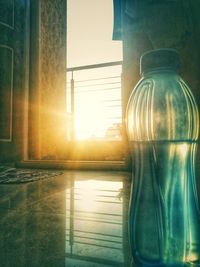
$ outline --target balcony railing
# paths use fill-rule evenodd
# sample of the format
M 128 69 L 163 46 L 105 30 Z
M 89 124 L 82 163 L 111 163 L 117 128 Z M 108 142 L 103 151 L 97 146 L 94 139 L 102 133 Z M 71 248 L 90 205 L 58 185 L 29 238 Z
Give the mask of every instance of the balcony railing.
M 91 140 L 121 140 L 122 111 L 121 108 L 121 69 L 122 61 L 116 61 L 107 63 L 82 66 L 67 69 L 67 118 L 68 140 L 70 141 L 84 139 Z

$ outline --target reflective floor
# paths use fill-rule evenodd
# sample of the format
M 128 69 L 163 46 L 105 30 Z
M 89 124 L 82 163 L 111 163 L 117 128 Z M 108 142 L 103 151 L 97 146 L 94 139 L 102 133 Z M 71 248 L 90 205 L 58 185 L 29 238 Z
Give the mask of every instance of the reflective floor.
M 0 266 L 3 267 L 71 267 L 98 267 L 119 266 L 121 267 L 130 266 L 130 256 L 128 238 L 128 227 L 127 223 L 128 213 L 128 206 L 130 191 L 130 174 L 119 172 L 89 172 L 72 171 L 66 172 L 59 176 L 41 181 L 18 185 L 0 185 Z

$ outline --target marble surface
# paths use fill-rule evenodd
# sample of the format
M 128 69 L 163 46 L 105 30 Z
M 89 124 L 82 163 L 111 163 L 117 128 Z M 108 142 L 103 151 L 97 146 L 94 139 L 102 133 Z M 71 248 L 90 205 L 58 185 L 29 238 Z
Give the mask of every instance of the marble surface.
M 40 181 L 25 184 L 15 185 L 0 185 L 0 267 L 44 267 L 48 266 L 57 267 L 99 267 L 118 266 L 123 267 L 130 266 L 130 250 L 128 240 L 128 227 L 127 223 L 128 213 L 128 204 L 130 192 L 130 174 L 121 172 L 96 172 L 66 171 L 62 175 Z

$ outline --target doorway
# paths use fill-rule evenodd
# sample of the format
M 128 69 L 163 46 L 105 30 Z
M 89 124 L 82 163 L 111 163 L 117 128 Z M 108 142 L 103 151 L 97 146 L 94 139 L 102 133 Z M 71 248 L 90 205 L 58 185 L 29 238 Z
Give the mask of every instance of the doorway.
M 122 51 L 122 45 L 120 41 L 112 41 L 113 19 L 113 0 L 105 0 L 101 1 L 97 0 L 67 0 L 67 99 L 66 103 L 67 115 L 67 142 L 70 152 L 67 158 L 75 160 L 122 160 L 123 156 L 122 137 L 122 117 L 121 94 Z

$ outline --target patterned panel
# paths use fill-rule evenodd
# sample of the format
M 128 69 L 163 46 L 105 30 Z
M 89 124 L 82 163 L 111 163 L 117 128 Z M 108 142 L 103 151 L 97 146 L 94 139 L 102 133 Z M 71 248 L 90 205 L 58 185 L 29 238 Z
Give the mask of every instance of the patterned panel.
M 13 84 L 13 52 L 12 48 L 6 46 L 0 45 L 0 141 L 11 141 L 12 137 L 12 104 Z
M 14 0 L 0 0 L 0 24 L 2 24 L 11 28 L 14 28 Z

